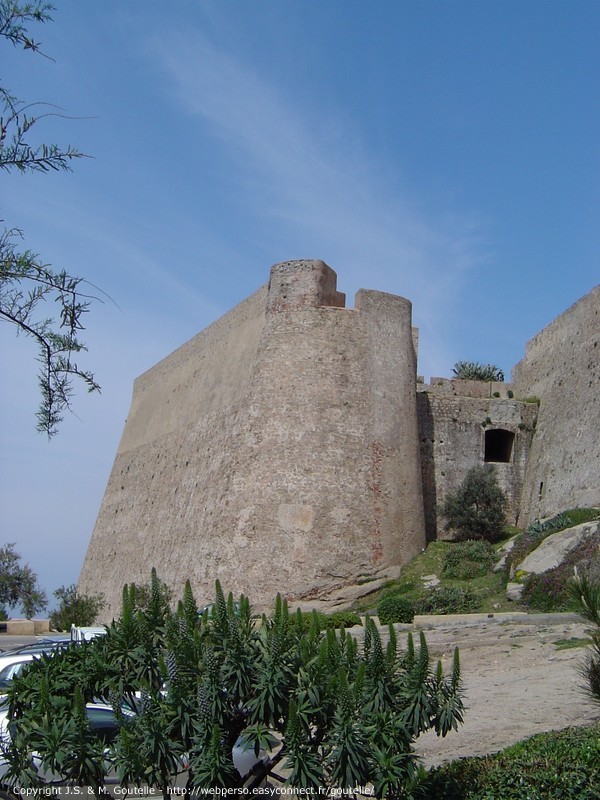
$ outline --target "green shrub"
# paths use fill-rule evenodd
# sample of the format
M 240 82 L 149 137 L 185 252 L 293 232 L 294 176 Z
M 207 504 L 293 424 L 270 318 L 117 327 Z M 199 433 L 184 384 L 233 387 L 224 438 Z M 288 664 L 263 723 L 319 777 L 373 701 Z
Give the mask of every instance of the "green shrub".
M 554 797 L 563 800 L 597 800 L 600 783 L 600 723 L 589 727 L 568 729 L 563 731 L 539 734 L 491 756 L 460 759 L 429 771 L 421 784 L 417 795 L 420 800 L 547 800 Z
M 444 557 L 442 568 L 442 575 L 447 578 L 466 580 L 485 575 L 496 561 L 498 557 L 494 548 L 488 541 L 467 541 L 454 543 Z
M 433 589 L 425 596 L 421 598 L 414 603 L 414 610 L 415 614 L 441 614 L 470 613 L 478 609 L 479 603 L 478 599 L 471 590 L 454 587 L 438 587 Z
M 480 539 L 495 541 L 501 538 L 506 521 L 506 496 L 498 484 L 494 468 L 490 465 L 483 465 L 472 468 L 456 491 L 449 493 L 443 505 L 442 512 L 447 521 L 445 530 L 454 530 L 457 540 Z
M 508 389 L 507 392 L 507 396 L 510 400 L 511 399 L 514 397 L 514 392 L 510 389 Z
M 330 614 L 314 611 L 309 612 L 302 612 L 298 615 L 292 615 L 292 624 L 296 625 L 300 624 L 303 631 L 308 632 L 312 625 L 320 632 L 329 629 L 349 628 L 358 625 L 363 625 L 360 618 L 354 611 L 340 611 Z
M 392 595 L 381 599 L 377 607 L 377 615 L 382 625 L 393 623 L 412 623 L 415 612 L 412 603 L 403 597 Z
M 62 631 L 70 631 L 71 625 L 82 626 L 90 626 L 95 623 L 98 615 L 105 605 L 104 596 L 100 594 L 96 595 L 79 594 L 76 585 L 72 583 L 69 587 L 62 586 L 54 592 L 54 596 L 60 601 L 59 607 L 50 614 L 50 625 L 53 630 Z
M 573 526 L 600 519 L 600 509 L 596 508 L 576 508 L 574 509 L 570 509 L 563 513 L 571 520 L 571 526 Z
M 324 614 L 320 615 L 322 626 L 321 630 L 324 630 L 328 628 L 338 629 L 342 627 L 348 628 L 362 625 L 361 619 L 355 612 L 349 611 L 340 611 L 329 614 Z

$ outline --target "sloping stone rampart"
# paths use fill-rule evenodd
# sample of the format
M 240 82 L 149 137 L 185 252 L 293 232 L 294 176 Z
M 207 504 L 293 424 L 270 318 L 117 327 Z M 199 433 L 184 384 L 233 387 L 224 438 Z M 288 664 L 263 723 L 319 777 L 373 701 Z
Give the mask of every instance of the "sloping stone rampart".
M 344 308 L 343 296 L 335 289 L 335 273 L 321 261 L 299 261 L 273 267 L 269 289 L 264 288 L 136 381 L 131 410 L 79 580 L 79 591 L 97 592 L 97 574 L 102 574 L 108 603 L 105 620 L 118 612 L 123 583 L 147 581 L 152 565 L 177 594 L 188 577 L 200 603 L 212 599 L 216 577 L 226 589 L 248 594 L 259 608 L 270 604 L 278 591 L 293 599 L 317 596 L 365 577 L 377 577 L 410 560 L 425 544 L 416 418 L 415 365 L 409 300 L 382 293 L 360 290 L 353 309 Z
M 541 399 L 538 422 L 525 475 L 520 521 L 525 525 L 537 518 L 545 518 L 572 507 L 591 507 L 600 506 L 600 286 L 597 286 L 528 342 L 524 359 L 513 368 L 512 377 L 516 396 L 536 396 Z

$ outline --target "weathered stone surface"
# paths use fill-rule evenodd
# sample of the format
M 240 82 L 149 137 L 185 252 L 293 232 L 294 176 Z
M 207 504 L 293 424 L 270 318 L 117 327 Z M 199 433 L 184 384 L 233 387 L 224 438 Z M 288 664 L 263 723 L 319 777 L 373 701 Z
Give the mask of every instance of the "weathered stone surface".
M 472 466 L 493 462 L 500 484 L 507 494 L 511 520 L 523 523 L 578 505 L 600 505 L 599 368 L 600 286 L 576 304 L 528 344 L 525 359 L 514 369 L 513 384 L 438 379 L 416 385 L 417 331 L 412 328 L 410 301 L 377 291 L 360 290 L 351 309 L 337 288 L 335 272 L 320 260 L 298 260 L 275 265 L 266 285 L 136 380 L 130 411 L 79 580 L 79 591 L 97 593 L 99 574 L 107 601 L 103 622 L 119 612 L 122 584 L 147 582 L 152 565 L 178 596 L 188 578 L 201 605 L 214 597 L 214 580 L 219 577 L 225 589 L 247 594 L 258 608 L 270 605 L 277 591 L 308 606 L 335 608 L 350 604 L 364 586 L 391 578 L 431 540 L 445 535 L 437 513 L 449 491 L 456 489 Z M 526 395 L 539 395 L 542 406 L 524 400 Z
M 539 546 L 522 561 L 516 567 L 518 573 L 532 573 L 539 574 L 558 566 L 564 561 L 566 556 L 587 537 L 592 535 L 600 530 L 600 522 L 586 523 L 552 534 L 544 539 Z
M 335 288 L 335 273 L 321 261 L 298 261 L 274 266 L 269 284 L 135 381 L 132 405 L 80 578 L 80 591 L 97 592 L 99 573 L 108 602 L 105 620 L 118 613 L 123 583 L 147 581 L 152 565 L 177 594 L 188 578 L 200 603 L 212 599 L 216 577 L 226 590 L 246 593 L 259 609 L 271 604 L 279 590 L 292 601 L 317 599 L 344 585 L 388 575 L 419 552 L 425 544 L 416 411 L 416 366 L 409 300 L 365 289 L 358 292 L 354 309 L 343 308 L 343 297 Z
M 441 509 L 448 494 L 458 488 L 471 468 L 483 463 L 486 459 L 486 431 L 504 431 L 512 440 L 506 462 L 489 461 L 494 467 L 498 482 L 508 498 L 508 518 L 513 524 L 518 517 L 521 488 L 538 406 L 508 398 L 504 387 L 504 399 L 492 396 L 499 384 L 468 380 L 438 382 L 417 385 L 417 394 L 424 500 L 428 542 L 437 538 L 451 538 L 451 533 L 446 533 Z
M 520 583 L 516 582 L 508 582 L 505 595 L 509 601 L 519 602 L 523 593 L 524 585 Z
M 510 539 L 504 543 L 498 550 L 499 559 L 495 565 L 493 569 L 494 572 L 499 572 L 503 570 L 506 566 L 507 561 L 510 554 L 514 548 L 517 536 Z
M 599 474 L 600 452 L 600 284 L 565 312 L 527 343 L 525 357 L 511 372 L 516 397 L 536 396 L 541 400 L 537 427 L 528 461 L 521 502 L 520 524 L 526 525 L 535 519 L 544 519 L 568 508 L 597 506 L 600 502 L 600 483 Z

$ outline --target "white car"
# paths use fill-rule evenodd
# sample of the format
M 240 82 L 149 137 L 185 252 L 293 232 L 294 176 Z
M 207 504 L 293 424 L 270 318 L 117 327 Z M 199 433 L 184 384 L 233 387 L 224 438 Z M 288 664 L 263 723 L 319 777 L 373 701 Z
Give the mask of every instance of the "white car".
M 22 653 L 9 656 L 8 655 L 0 657 L 0 693 L 4 692 L 10 685 L 15 676 L 27 665 L 35 659 L 39 657 L 40 653 Z

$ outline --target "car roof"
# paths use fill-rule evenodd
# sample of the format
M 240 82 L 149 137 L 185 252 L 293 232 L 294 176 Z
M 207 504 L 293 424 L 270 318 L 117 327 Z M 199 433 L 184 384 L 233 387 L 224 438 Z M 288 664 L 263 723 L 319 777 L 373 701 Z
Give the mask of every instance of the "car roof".
M 7 666 L 11 664 L 29 661 L 34 659 L 38 655 L 41 653 L 16 653 L 14 654 L 4 654 L 0 655 L 0 670 Z
M 71 646 L 71 640 L 69 635 L 65 638 L 56 639 L 50 638 L 43 638 L 31 643 L 19 645 L 0 652 L 0 658 L 14 655 L 22 653 L 34 653 L 49 652 L 66 647 Z

